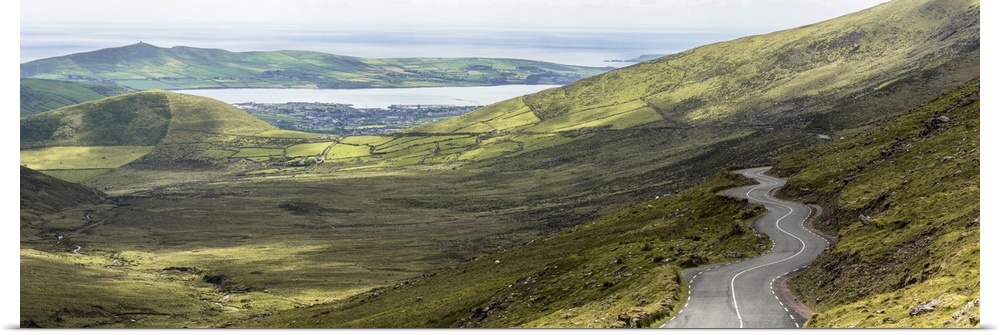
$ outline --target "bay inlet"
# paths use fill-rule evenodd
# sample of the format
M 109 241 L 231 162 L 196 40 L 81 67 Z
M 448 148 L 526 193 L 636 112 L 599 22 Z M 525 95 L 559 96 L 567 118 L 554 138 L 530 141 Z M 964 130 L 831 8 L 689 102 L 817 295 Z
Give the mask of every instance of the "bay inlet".
M 433 105 L 482 106 L 560 86 L 552 85 L 503 85 L 501 86 L 471 87 L 386 88 L 360 89 L 214 89 L 178 90 L 173 92 L 202 96 L 222 101 L 230 104 L 251 102 L 258 103 L 284 103 L 293 102 L 350 104 L 357 108 L 387 108 L 391 105 Z

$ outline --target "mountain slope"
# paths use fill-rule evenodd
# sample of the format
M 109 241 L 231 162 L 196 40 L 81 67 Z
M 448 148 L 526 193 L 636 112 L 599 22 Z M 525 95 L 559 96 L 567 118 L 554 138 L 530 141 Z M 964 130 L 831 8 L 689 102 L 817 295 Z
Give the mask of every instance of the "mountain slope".
M 60 180 L 25 167 L 20 166 L 20 203 L 22 222 L 26 221 L 26 216 L 36 216 L 42 214 L 51 214 L 66 208 L 81 205 L 102 203 L 105 196 L 102 192 Z
M 837 131 L 852 128 L 887 117 L 885 110 L 898 110 L 890 107 L 903 106 L 905 110 L 924 100 L 916 97 L 937 95 L 979 74 L 979 1 L 899 0 L 831 20 L 793 29 L 704 46 L 591 77 L 572 84 L 499 103 L 469 114 L 414 130 L 420 132 L 487 131 L 518 131 L 541 132 L 604 127 L 686 127 L 716 125 L 798 126 L 814 132 Z
M 20 79 L 20 116 L 24 117 L 59 108 L 115 95 L 134 92 L 134 90 L 121 86 L 106 84 L 86 83 L 39 79 Z
M 822 205 L 825 213 L 816 220 L 816 227 L 838 238 L 831 251 L 820 256 L 815 264 L 791 282 L 795 293 L 818 313 L 808 324 L 813 327 L 977 327 L 979 322 L 980 252 L 980 150 L 980 92 L 978 79 L 894 121 L 883 123 L 857 137 L 783 157 L 777 167 L 792 175 L 782 194 Z M 935 307 L 917 312 L 920 305 Z
M 978 79 L 919 110 L 904 114 L 856 137 L 782 156 L 781 168 L 791 179 L 782 193 L 824 205 L 824 214 L 817 219 L 822 228 L 841 227 L 837 243 L 793 282 L 796 294 L 819 311 L 807 325 L 815 327 L 973 327 L 978 325 L 979 247 L 978 228 Z M 514 249 L 482 256 L 442 272 L 402 281 L 394 286 L 371 290 L 340 302 L 281 312 L 273 316 L 230 324 L 237 327 L 488 327 L 642 327 L 665 319 L 675 313 L 686 293 L 678 273 L 684 268 L 755 255 L 768 248 L 766 238 L 751 233 L 746 221 L 760 212 L 744 202 L 713 195 L 715 191 L 747 182 L 722 171 L 703 184 L 671 196 L 637 204 L 585 224 L 532 241 Z M 933 301 L 937 310 L 911 315 L 916 307 Z M 870 218 L 870 223 L 858 223 L 858 213 Z
M 109 81 L 139 89 L 162 88 L 245 88 L 250 87 L 273 88 L 295 87 L 310 88 L 426 87 L 435 86 L 483 86 L 509 84 L 563 84 L 603 72 L 609 69 L 566 65 L 528 60 L 480 58 L 412 58 L 378 59 L 360 58 L 305 51 L 238 52 L 180 46 L 169 48 L 163 48 L 140 42 L 136 44 L 32 61 L 20 65 L 21 77 L 70 80 Z
M 174 167 L 206 166 L 211 159 L 204 154 L 214 146 L 229 146 L 241 137 L 252 136 L 277 129 L 230 105 L 211 99 L 162 91 L 147 91 L 116 96 L 66 107 L 20 119 L 21 163 L 35 169 L 64 171 L 60 177 L 72 181 L 79 181 L 132 162 L 146 162 L 146 167 Z
M 182 142 L 191 140 L 189 133 L 251 135 L 275 128 L 228 104 L 210 99 L 160 91 L 150 91 L 117 96 L 67 107 L 26 118 L 21 120 L 21 148 L 61 146 L 150 146 L 165 142 Z
M 709 45 L 591 77 L 565 86 L 500 102 L 454 118 L 410 130 L 408 134 L 480 134 L 482 150 L 463 152 L 446 159 L 510 175 L 528 171 L 543 171 L 576 178 L 572 186 L 553 184 L 545 187 L 573 190 L 560 200 L 581 216 L 548 219 L 549 224 L 567 226 L 610 205 L 632 202 L 694 185 L 722 167 L 734 165 L 771 165 L 776 156 L 833 138 L 851 135 L 948 91 L 979 75 L 979 1 L 897 0 L 849 15 L 803 27 Z M 428 153 L 427 162 L 445 154 Z M 496 159 L 481 159 L 483 150 Z

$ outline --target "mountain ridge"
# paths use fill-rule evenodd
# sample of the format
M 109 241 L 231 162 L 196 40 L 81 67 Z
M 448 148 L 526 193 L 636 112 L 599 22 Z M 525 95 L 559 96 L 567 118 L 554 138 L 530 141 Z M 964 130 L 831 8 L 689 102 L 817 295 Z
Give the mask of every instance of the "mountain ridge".
M 834 19 L 797 28 L 706 45 L 587 78 L 568 85 L 508 100 L 462 116 L 419 128 L 413 131 L 442 132 L 467 130 L 469 125 L 483 125 L 475 129 L 513 132 L 563 130 L 608 126 L 614 129 L 637 127 L 683 127 L 709 124 L 774 126 L 791 125 L 817 132 L 840 131 L 857 127 L 859 119 L 871 121 L 890 116 L 877 114 L 877 110 L 890 110 L 895 106 L 917 107 L 909 95 L 937 95 L 978 75 L 979 5 L 976 1 L 893 1 Z M 501 124 L 494 120 L 515 120 Z M 534 117 L 520 116 L 529 111 Z
M 488 86 L 510 84 L 565 84 L 610 69 L 559 64 L 549 62 L 504 58 L 363 58 L 308 51 L 292 50 L 233 52 L 221 49 L 180 46 L 166 48 L 140 42 L 135 44 L 31 61 L 20 65 L 20 77 L 25 78 L 111 82 L 137 89 L 248 88 L 382 88 L 450 86 Z

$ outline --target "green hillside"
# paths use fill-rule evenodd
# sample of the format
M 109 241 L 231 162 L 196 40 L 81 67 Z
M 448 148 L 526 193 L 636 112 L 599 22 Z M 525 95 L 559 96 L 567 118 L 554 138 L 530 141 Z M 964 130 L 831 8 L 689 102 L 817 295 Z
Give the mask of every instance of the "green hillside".
M 583 67 L 527 60 L 483 58 L 411 58 L 377 59 L 352 57 L 305 51 L 235 52 L 216 49 L 206 49 L 180 46 L 163 48 L 140 42 L 136 44 L 32 61 L 20 65 L 21 78 L 35 78 L 105 82 L 109 81 L 135 89 L 232 88 L 370 88 L 393 87 L 474 86 L 486 86 L 510 84 L 564 84 L 606 71 L 610 68 Z
M 574 186 L 548 185 L 568 190 L 565 200 L 581 212 L 688 187 L 726 165 L 773 165 L 775 156 L 830 139 L 851 135 L 949 91 L 979 75 L 979 1 L 899 0 L 809 26 L 708 45 L 581 80 L 572 84 L 501 102 L 457 117 L 407 131 L 410 135 L 479 134 L 481 150 L 426 152 L 428 162 L 437 157 L 475 167 L 513 173 L 543 169 L 555 174 L 576 176 L 578 182 Z
M 744 228 L 758 209 L 712 194 L 721 187 L 745 182 L 721 171 L 728 167 L 776 164 L 780 155 L 833 139 L 834 147 L 857 134 L 874 134 L 873 143 L 884 146 L 890 133 L 902 139 L 914 137 L 888 121 L 964 84 L 979 75 L 979 1 L 896 0 L 864 11 L 805 27 L 705 46 L 585 79 L 566 86 L 495 104 L 462 116 L 400 134 L 342 137 L 277 130 L 223 102 L 160 91 L 127 94 L 62 108 L 21 119 L 21 164 L 104 191 L 122 203 L 97 209 L 98 226 L 81 220 L 78 206 L 40 218 L 45 224 L 21 232 L 21 324 L 54 327 L 370 326 L 589 327 L 650 325 L 675 312 L 684 293 L 676 271 L 683 267 L 753 255 L 768 243 Z M 947 269 L 971 269 L 971 249 L 962 244 L 958 258 L 906 258 L 884 278 L 902 281 L 904 291 L 882 281 L 856 296 L 848 292 L 873 276 L 863 262 L 883 256 L 884 249 L 861 250 L 867 243 L 849 232 L 898 227 L 916 229 L 900 234 L 875 233 L 901 239 L 884 243 L 920 250 L 911 238 L 948 231 L 934 243 L 966 243 L 974 234 L 892 216 L 874 188 L 832 186 L 864 179 L 866 174 L 826 180 L 898 155 L 892 147 L 867 148 L 860 142 L 811 176 L 802 154 L 780 161 L 784 172 L 804 172 L 791 182 L 836 198 L 842 190 L 848 202 L 819 201 L 848 209 L 847 220 L 866 214 L 875 226 L 828 224 L 823 229 L 840 231 L 843 251 L 826 256 L 794 285 L 819 314 L 810 326 L 849 325 L 860 318 L 885 322 L 885 317 L 855 317 L 879 301 L 899 303 L 885 314 L 913 307 L 909 299 L 886 295 L 922 288 L 939 300 L 939 310 L 908 321 L 893 313 L 898 325 L 944 324 L 939 316 L 973 295 L 968 287 L 943 285 L 951 291 L 934 291 Z M 176 84 L 241 73 L 208 73 L 232 68 L 230 56 L 287 59 L 288 53 L 230 53 L 225 51 L 136 45 L 58 59 L 50 68 L 95 66 L 107 73 L 128 73 L 105 61 L 118 57 L 145 58 L 157 79 L 135 81 L 159 85 L 175 71 L 203 71 Z M 960 186 L 963 198 L 971 186 L 960 183 L 978 162 L 965 159 L 971 139 L 951 149 L 931 148 L 912 151 L 923 172 L 931 162 L 947 169 L 935 170 L 940 185 Z M 924 124 L 931 137 L 972 124 L 965 115 Z M 315 85 L 297 75 L 285 76 L 273 85 Z M 838 269 L 837 276 L 859 269 L 863 275 L 844 282 L 819 269 Z M 884 199 L 914 200 L 904 186 Z M 331 56 L 323 59 L 345 69 L 358 63 Z M 64 229 L 78 233 L 63 241 L 51 234 Z M 950 223 L 976 220 L 965 210 Z M 212 65 L 199 67 L 178 59 L 197 59 Z M 817 157 L 830 146 L 809 151 Z M 230 79 L 209 79 L 206 86 Z
M 168 125 L 171 119 L 171 111 L 166 95 L 161 93 L 138 93 L 108 98 L 65 108 L 27 118 L 21 120 L 21 149 L 29 148 L 59 146 L 153 146 L 160 142 L 166 134 Z
M 757 255 L 768 247 L 766 237 L 753 233 L 748 221 L 763 210 L 747 203 L 715 195 L 715 191 L 748 183 L 745 178 L 726 172 L 720 172 L 701 185 L 670 196 L 635 204 L 593 221 L 553 235 L 538 238 L 510 250 L 487 254 L 444 271 L 401 281 L 392 286 L 375 289 L 338 302 L 287 311 L 247 323 L 229 324 L 238 327 L 356 328 L 527 327 L 555 327 L 574 328 L 647 326 L 675 314 L 685 294 L 680 272 L 683 268 Z
M 212 145 L 223 146 L 237 138 L 255 135 L 277 129 L 236 108 L 216 100 L 161 91 L 148 91 L 115 96 L 62 108 L 21 119 L 20 124 L 21 163 L 71 181 L 79 181 L 133 162 L 145 162 L 149 165 L 168 164 L 172 162 L 197 162 Z
M 78 185 L 60 180 L 25 167 L 20 166 L 20 201 L 22 224 L 25 220 L 26 215 L 33 216 L 54 213 L 69 207 L 103 202 L 105 195 L 101 192 Z
M 824 206 L 816 224 L 839 238 L 832 249 L 792 282 L 797 295 L 818 312 L 807 325 L 814 327 L 977 327 L 979 320 L 979 247 L 978 146 L 979 90 L 978 79 L 947 95 L 855 137 L 782 156 L 779 171 L 791 174 L 783 195 Z M 644 327 L 669 318 L 684 299 L 684 288 L 678 274 L 685 268 L 755 255 L 768 246 L 766 238 L 752 234 L 746 221 L 761 212 L 743 202 L 713 195 L 714 191 L 747 182 L 723 171 L 701 185 L 668 197 L 640 203 L 559 233 L 537 239 L 507 251 L 484 255 L 445 271 L 402 281 L 393 286 L 375 289 L 338 302 L 278 313 L 273 316 L 227 325 L 238 327 L 347 327 L 351 328 L 504 327 Z M 934 300 L 938 310 L 911 316 L 914 307 Z M 870 223 L 859 222 L 860 214 L 870 218 Z
M 891 2 L 835 19 L 798 28 L 708 45 L 591 77 L 572 84 L 495 104 L 476 112 L 413 130 L 419 132 L 465 132 L 469 131 L 542 132 L 563 131 L 583 128 L 676 127 L 721 126 L 797 127 L 812 132 L 834 132 L 852 128 L 892 116 L 890 111 L 915 107 L 924 96 L 935 96 L 979 74 L 979 1 L 904 0 Z
M 792 175 L 782 194 L 822 205 L 824 214 L 818 218 L 815 226 L 838 238 L 832 250 L 821 255 L 813 266 L 791 282 L 795 293 L 818 313 L 807 325 L 814 327 L 979 327 L 980 269 L 980 91 L 978 79 L 892 122 L 882 123 L 857 137 L 782 157 L 778 168 Z M 936 309 L 913 315 L 914 308 L 922 304 L 935 305 Z
M 132 89 L 116 85 L 40 79 L 20 79 L 20 116 L 24 117 L 67 106 L 115 95 L 134 92 Z

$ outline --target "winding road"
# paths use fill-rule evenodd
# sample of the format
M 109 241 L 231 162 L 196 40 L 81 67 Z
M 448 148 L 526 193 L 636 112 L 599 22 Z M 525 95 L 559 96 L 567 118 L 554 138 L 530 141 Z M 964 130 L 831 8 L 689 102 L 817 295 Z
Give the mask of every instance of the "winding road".
M 806 229 L 803 224 L 813 213 L 813 209 L 802 204 L 775 199 L 770 195 L 774 190 L 784 185 L 784 180 L 762 174 L 771 167 L 759 167 L 734 172 L 759 181 L 758 185 L 740 187 L 722 191 L 726 195 L 747 199 L 752 203 L 764 204 L 768 212 L 754 221 L 753 226 L 756 230 L 769 236 L 773 242 L 773 248 L 767 253 L 758 257 L 725 264 L 714 264 L 686 270 L 683 274 L 690 287 L 688 298 L 681 311 L 661 328 L 800 328 L 806 320 L 793 311 L 788 302 L 779 297 L 776 281 L 782 276 L 801 269 L 811 263 L 828 245 L 828 241 Z

